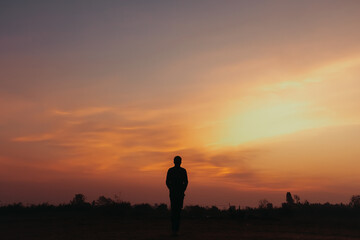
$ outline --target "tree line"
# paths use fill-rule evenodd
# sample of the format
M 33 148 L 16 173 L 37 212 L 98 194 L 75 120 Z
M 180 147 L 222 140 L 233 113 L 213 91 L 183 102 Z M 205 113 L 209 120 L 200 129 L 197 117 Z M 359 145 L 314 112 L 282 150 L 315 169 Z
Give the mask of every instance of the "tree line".
M 197 205 L 185 206 L 183 212 L 183 217 L 194 218 L 225 218 L 248 219 L 254 218 L 269 219 L 275 219 L 285 216 L 289 217 L 294 216 L 302 216 L 306 215 L 313 216 L 345 216 L 343 217 L 359 216 L 360 212 L 360 195 L 353 195 L 348 203 L 333 204 L 327 203 L 322 204 L 318 203 L 310 203 L 307 201 L 300 201 L 300 197 L 297 195 L 292 196 L 291 192 L 286 192 L 285 201 L 280 207 L 274 207 L 272 203 L 265 199 L 260 200 L 258 207 L 247 207 L 243 208 L 229 204 L 229 208 L 220 209 L 216 206 L 206 207 Z M 152 205 L 146 203 L 133 205 L 129 202 L 123 201 L 116 196 L 113 198 L 102 196 L 91 202 L 86 202 L 86 197 L 82 194 L 76 194 L 69 203 L 54 205 L 48 203 L 25 205 L 20 202 L 0 206 L 0 213 L 4 214 L 21 213 L 54 212 L 67 212 L 96 213 L 128 217 L 169 217 L 170 214 L 169 207 L 164 203 Z

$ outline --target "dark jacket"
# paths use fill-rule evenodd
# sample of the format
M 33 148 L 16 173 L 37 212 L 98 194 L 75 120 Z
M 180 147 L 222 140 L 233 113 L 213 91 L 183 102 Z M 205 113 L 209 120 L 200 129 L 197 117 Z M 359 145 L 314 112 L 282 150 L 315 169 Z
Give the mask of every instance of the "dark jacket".
M 166 179 L 166 184 L 171 193 L 184 193 L 187 187 L 188 183 L 188 179 L 186 170 L 184 168 L 175 166 L 176 167 L 169 168 Z

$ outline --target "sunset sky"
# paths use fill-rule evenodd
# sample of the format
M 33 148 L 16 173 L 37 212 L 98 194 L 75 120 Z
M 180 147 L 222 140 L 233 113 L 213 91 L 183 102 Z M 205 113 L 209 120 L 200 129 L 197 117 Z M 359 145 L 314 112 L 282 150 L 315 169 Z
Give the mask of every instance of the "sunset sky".
M 185 205 L 195 204 L 224 207 L 229 205 L 256 206 L 261 198 L 280 206 L 288 191 L 310 202 L 348 203 L 351 196 L 360 192 L 360 1 L 295 1 L 290 0 L 206 1 L 0 1 L 0 204 L 16 202 L 31 203 L 49 202 L 56 203 L 69 202 L 75 193 L 84 193 L 90 202 L 101 195 L 112 197 L 116 194 L 122 199 L 134 203 L 169 203 L 164 177 L 175 155 L 181 155 L 189 176 L 189 184 L 185 199 Z

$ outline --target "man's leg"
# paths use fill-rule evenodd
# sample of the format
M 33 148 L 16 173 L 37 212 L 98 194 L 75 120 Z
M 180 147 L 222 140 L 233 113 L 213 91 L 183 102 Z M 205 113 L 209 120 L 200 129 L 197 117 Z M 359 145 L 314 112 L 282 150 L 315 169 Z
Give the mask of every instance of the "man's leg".
M 181 211 L 183 206 L 183 202 L 184 196 L 182 195 L 177 195 L 175 198 L 175 195 L 172 199 L 171 204 L 171 211 L 172 225 L 172 229 L 175 233 L 179 231 L 180 220 L 181 216 Z
M 175 233 L 177 233 L 179 229 L 180 217 L 180 210 L 182 210 L 177 207 L 174 207 L 172 210 L 172 231 Z
M 180 196 L 179 194 L 177 201 L 178 199 L 177 212 L 177 216 L 176 214 L 177 219 L 176 223 L 177 231 L 179 230 L 181 215 L 181 213 L 183 206 L 184 195 L 182 193 Z

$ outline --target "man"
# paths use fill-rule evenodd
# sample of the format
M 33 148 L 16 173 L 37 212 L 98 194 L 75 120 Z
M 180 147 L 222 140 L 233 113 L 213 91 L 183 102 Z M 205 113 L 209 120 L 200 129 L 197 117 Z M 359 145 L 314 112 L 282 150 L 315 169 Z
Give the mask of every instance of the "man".
M 182 159 L 179 155 L 174 158 L 174 167 L 168 169 L 166 180 L 166 184 L 170 193 L 171 209 L 172 232 L 176 235 L 179 229 L 181 209 L 183 208 L 183 202 L 185 194 L 184 193 L 187 187 L 188 183 L 187 173 L 185 169 L 180 167 Z

